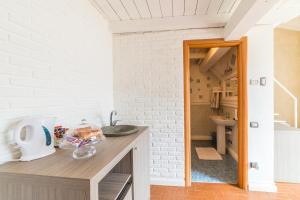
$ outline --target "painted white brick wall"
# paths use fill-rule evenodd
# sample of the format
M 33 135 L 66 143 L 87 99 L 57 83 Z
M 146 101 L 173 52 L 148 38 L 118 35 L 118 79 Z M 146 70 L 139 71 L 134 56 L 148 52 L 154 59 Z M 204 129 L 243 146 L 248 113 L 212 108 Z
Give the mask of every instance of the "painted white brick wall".
M 106 121 L 109 113 L 113 106 L 112 67 L 112 36 L 105 21 L 88 0 L 47 0 L 43 1 L 37 0 L 0 0 L 0 122 L 0 162 L 9 158 L 11 154 L 8 154 L 7 144 L 11 141 L 11 136 L 8 130 L 18 119 L 24 116 L 41 115 L 56 115 L 62 123 L 68 126 L 78 123 L 83 118 L 96 122 Z
M 222 38 L 223 29 L 204 29 L 202 30 L 189 30 L 130 34 L 114 35 L 113 39 L 114 45 L 113 53 L 114 57 L 114 97 L 115 107 L 124 123 L 130 123 L 150 126 L 151 138 L 151 184 L 184 185 L 184 126 L 183 75 L 183 40 L 192 39 Z

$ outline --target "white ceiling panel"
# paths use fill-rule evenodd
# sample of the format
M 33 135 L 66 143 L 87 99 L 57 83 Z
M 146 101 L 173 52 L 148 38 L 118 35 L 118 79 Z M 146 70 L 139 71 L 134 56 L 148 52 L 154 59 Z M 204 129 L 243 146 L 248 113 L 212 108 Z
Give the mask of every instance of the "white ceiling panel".
M 169 17 L 173 16 L 173 4 L 172 0 L 160 0 L 160 3 L 162 14 L 164 17 Z
M 141 16 L 134 1 L 135 0 L 120 0 L 124 6 L 125 8 L 128 12 L 130 19 L 139 19 Z
M 236 0 L 228 14 L 231 14 L 235 11 L 242 0 Z
M 198 0 L 198 3 L 196 13 L 198 15 L 203 15 L 207 13 L 209 7 L 212 0 Z
M 130 18 L 128 12 L 125 8 L 121 1 L 119 0 L 107 0 L 108 3 L 121 19 L 122 20 L 129 20 Z
M 112 21 L 110 24 L 110 28 L 113 33 L 126 33 L 139 32 L 158 31 L 171 30 L 192 29 L 212 27 L 224 27 L 230 16 L 225 16 L 213 17 L 206 15 L 203 16 L 180 16 L 176 17 L 156 18 L 141 20 L 130 20 L 125 23 L 124 21 Z M 223 33 L 223 29 L 220 28 L 217 32 L 221 34 L 214 35 L 217 38 L 222 37 Z
M 160 0 L 149 0 L 147 1 L 149 6 L 149 7 L 152 18 L 158 18 L 162 17 L 162 12 L 160 4 Z
M 149 7 L 146 0 L 133 0 L 133 1 L 135 4 L 139 13 L 140 14 L 142 19 L 149 18 L 151 18 L 151 13 L 150 15 Z
M 198 1 L 201 1 L 199 0 L 185 0 L 185 10 L 184 14 L 187 16 L 195 15 L 196 13 L 196 12 Z
M 212 15 L 217 15 L 223 3 L 223 1 L 226 1 L 224 0 L 212 0 L 207 10 L 207 13 L 205 14 Z
M 92 1 L 98 2 L 98 10 L 107 17 L 109 21 L 119 20 L 123 21 L 154 18 L 174 17 L 183 16 L 194 16 L 209 15 L 217 17 L 219 15 L 230 15 L 238 5 L 241 0 L 89 0 Z
M 185 0 L 173 0 L 173 16 L 183 16 L 184 14 Z
M 238 0 L 223 0 L 223 3 L 221 5 L 220 10 L 219 8 L 218 14 L 226 14 L 230 13 L 231 10 L 237 1 Z
M 102 12 L 105 13 L 105 17 L 108 18 L 109 21 L 118 20 L 120 20 L 121 19 L 112 8 L 106 0 L 95 0 L 96 5 L 98 5 L 98 8 L 101 9 Z
M 197 28 L 223 27 L 230 18 L 232 14 L 242 0 L 89 0 L 109 22 L 114 33 L 129 32 L 133 32 L 150 31 L 152 25 L 154 30 L 180 29 Z

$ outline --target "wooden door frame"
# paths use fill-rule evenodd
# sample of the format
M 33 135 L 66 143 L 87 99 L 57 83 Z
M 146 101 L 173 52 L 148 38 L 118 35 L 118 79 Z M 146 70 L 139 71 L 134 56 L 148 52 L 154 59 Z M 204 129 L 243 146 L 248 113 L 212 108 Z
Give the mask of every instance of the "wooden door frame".
M 191 183 L 191 130 L 190 125 L 191 121 L 190 116 L 190 65 L 189 58 L 190 54 L 189 50 L 191 47 L 196 48 L 230 47 L 237 47 L 237 66 L 238 88 L 238 156 L 238 186 L 243 189 L 247 191 L 248 183 L 248 123 L 247 80 L 247 39 L 248 38 L 244 37 L 240 40 L 236 41 L 225 41 L 222 39 L 194 40 L 187 40 L 183 42 L 184 71 L 184 123 L 185 145 L 185 185 L 190 187 Z

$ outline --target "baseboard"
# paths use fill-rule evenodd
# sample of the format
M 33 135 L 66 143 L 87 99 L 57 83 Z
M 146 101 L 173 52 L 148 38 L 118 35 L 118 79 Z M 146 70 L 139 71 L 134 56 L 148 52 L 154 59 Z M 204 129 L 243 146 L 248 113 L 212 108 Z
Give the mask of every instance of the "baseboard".
M 238 155 L 231 147 L 227 147 L 227 149 L 229 153 L 234 159 L 237 163 L 238 161 Z
M 153 185 L 171 186 L 185 186 L 185 181 L 182 179 L 176 179 L 160 178 L 150 178 L 150 184 Z
M 274 182 L 249 182 L 249 191 L 253 191 L 268 192 L 277 192 L 277 187 Z
M 195 135 L 193 136 L 192 134 L 191 139 L 194 140 L 212 140 L 212 137 L 211 136 L 199 135 Z

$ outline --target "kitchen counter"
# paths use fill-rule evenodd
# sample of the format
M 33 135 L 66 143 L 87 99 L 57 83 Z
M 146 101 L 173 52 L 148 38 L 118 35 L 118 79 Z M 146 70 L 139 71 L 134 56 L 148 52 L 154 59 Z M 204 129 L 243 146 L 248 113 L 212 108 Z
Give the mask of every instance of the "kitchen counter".
M 10 177 L 17 178 L 26 179 L 26 176 L 30 178 L 29 182 L 35 176 L 37 180 L 41 179 L 41 185 L 44 180 L 56 180 L 58 179 L 68 182 L 72 182 L 72 186 L 75 182 L 80 182 L 79 186 L 84 184 L 84 188 L 89 188 L 90 194 L 90 199 L 98 199 L 98 184 L 126 154 L 135 148 L 137 142 L 144 134 L 148 135 L 147 127 L 140 127 L 138 132 L 127 136 L 117 137 L 108 137 L 103 141 L 95 145 L 97 152 L 92 158 L 77 160 L 72 158 L 72 154 L 73 150 L 57 149 L 55 153 L 49 156 L 36 160 L 25 162 L 10 162 L 0 166 L 0 187 L 5 186 L 5 177 L 9 181 Z M 0 193 L 0 199 L 2 199 Z M 0 188 L 0 192 L 2 192 Z

